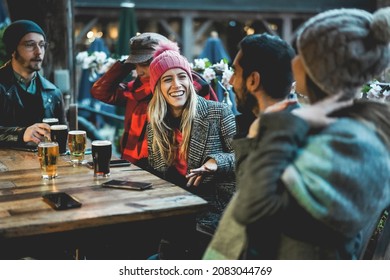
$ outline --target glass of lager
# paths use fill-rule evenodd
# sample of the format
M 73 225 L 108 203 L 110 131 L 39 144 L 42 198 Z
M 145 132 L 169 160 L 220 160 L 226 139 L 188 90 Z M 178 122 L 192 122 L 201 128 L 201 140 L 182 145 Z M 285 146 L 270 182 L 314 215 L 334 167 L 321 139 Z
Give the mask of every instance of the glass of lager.
M 105 178 L 110 176 L 110 161 L 112 153 L 112 145 L 111 141 L 107 140 L 96 140 L 92 142 L 92 154 L 94 166 L 94 177 L 103 177 Z
M 42 178 L 47 179 L 52 179 L 56 177 L 57 177 L 57 162 L 59 154 L 59 148 L 58 143 L 54 142 L 42 142 L 38 144 L 38 157 L 40 162 Z
M 83 163 L 87 139 L 86 138 L 86 131 L 80 130 L 72 130 L 68 132 L 68 146 L 70 153 L 70 159 L 74 166 L 75 165 L 79 165 Z
M 50 130 L 51 128 L 51 140 L 58 143 L 59 145 L 59 151 L 60 155 L 62 155 L 66 154 L 67 146 L 68 129 L 67 125 L 51 125 Z

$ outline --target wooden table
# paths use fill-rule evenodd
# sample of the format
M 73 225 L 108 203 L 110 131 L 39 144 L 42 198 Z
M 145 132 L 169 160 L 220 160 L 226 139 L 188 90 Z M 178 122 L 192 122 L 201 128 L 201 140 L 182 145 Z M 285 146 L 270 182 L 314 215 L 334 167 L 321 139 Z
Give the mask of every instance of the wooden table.
M 196 196 L 133 165 L 129 167 L 111 168 L 111 178 L 98 180 L 93 177 L 93 171 L 85 166 L 73 167 L 68 161 L 67 155 L 61 157 L 58 172 L 58 177 L 52 180 L 42 179 L 36 154 L 29 152 L 0 149 L 0 164 L 6 167 L 6 171 L 0 172 L 0 240 L 62 232 L 69 232 L 82 229 L 103 226 L 184 216 L 193 215 L 205 209 L 207 202 Z M 42 200 L 42 195 L 47 192 L 57 192 L 58 190 L 75 196 L 82 204 L 81 208 L 58 211 L 54 210 Z M 111 179 L 123 179 L 153 183 L 153 188 L 143 191 L 134 191 L 105 188 L 101 187 L 101 183 Z

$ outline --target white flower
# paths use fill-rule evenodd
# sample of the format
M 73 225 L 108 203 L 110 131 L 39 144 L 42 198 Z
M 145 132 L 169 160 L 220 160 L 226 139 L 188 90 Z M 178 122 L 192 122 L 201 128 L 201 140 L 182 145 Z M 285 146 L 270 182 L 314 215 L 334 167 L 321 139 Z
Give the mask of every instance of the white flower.
M 198 59 L 194 59 L 194 63 L 190 63 L 191 68 L 202 75 L 209 84 L 215 79 L 219 79 L 222 84 L 228 90 L 232 87 L 229 83 L 231 77 L 233 73 L 232 69 L 225 60 L 221 60 L 219 63 L 211 64 L 207 58 L 202 58 Z
M 234 73 L 232 69 L 230 67 L 224 71 L 222 77 L 221 83 L 223 84 L 225 88 L 229 90 L 232 87 L 230 83 L 229 82 L 231 78 L 231 77 L 233 74 Z
M 214 70 L 211 68 L 206 68 L 203 73 L 202 75 L 208 83 L 209 83 L 216 78 L 216 74 Z
M 217 72 L 218 71 L 222 72 L 229 68 L 228 66 L 229 65 L 225 63 L 224 60 L 219 61 L 221 62 L 215 64 L 210 67 L 214 68 Z
M 371 88 L 368 92 L 368 94 L 375 97 L 379 97 L 380 93 L 382 89 L 381 86 L 380 86 L 375 83 L 370 85 Z
M 97 72 L 98 74 L 102 74 L 106 73 L 111 66 L 116 62 L 116 60 L 110 57 L 108 58 L 104 61 L 105 62 L 101 64 L 100 69 L 98 66 L 98 70 Z
M 364 86 L 363 87 L 361 91 L 362 98 L 366 98 L 372 100 L 380 101 L 383 102 L 390 101 L 390 84 L 386 83 L 381 83 L 376 80 L 374 80 Z
M 117 61 L 111 57 L 107 57 L 107 53 L 99 51 L 95 51 L 90 54 L 86 51 L 82 51 L 76 55 L 76 60 L 77 64 L 81 65 L 82 69 L 90 69 L 89 81 L 93 82 L 101 75 L 107 72 L 110 67 Z M 122 56 L 121 59 L 126 59 L 128 56 Z
M 107 58 L 107 54 L 104 52 L 95 52 L 91 55 L 95 56 L 95 60 L 98 64 L 102 64 L 105 63 L 105 62 Z
M 195 70 L 196 71 L 200 72 L 205 70 L 206 68 L 206 63 L 210 61 L 206 58 L 202 58 L 200 59 L 196 59 L 195 58 L 194 63 L 190 63 L 191 68 Z
M 86 57 L 87 58 L 89 56 L 87 51 L 82 51 L 84 52 L 81 52 L 76 55 L 76 59 L 77 63 L 82 63 Z

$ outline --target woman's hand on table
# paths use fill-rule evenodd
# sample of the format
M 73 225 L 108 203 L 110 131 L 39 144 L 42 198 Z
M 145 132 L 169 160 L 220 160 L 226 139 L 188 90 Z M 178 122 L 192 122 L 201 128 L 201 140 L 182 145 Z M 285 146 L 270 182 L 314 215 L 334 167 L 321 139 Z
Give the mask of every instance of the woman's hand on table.
M 188 180 L 187 185 L 187 187 L 195 186 L 195 187 L 200 185 L 200 184 L 203 180 L 204 175 L 208 173 L 214 173 L 217 169 L 218 168 L 217 163 L 214 158 L 210 158 L 209 160 L 204 163 L 201 167 L 195 169 L 191 169 L 189 174 L 185 176 Z

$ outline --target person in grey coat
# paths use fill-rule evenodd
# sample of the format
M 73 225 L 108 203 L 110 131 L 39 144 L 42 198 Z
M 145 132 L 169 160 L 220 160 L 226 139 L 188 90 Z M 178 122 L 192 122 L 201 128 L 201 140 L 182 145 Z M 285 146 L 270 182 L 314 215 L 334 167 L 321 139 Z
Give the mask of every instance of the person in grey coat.
M 171 42 L 165 43 L 161 42 L 157 48 L 150 66 L 150 87 L 155 92 L 148 108 L 148 115 L 149 119 L 148 132 L 149 163 L 155 172 L 163 178 L 185 188 L 190 191 L 204 198 L 210 203 L 206 212 L 198 216 L 198 222 L 208 233 L 213 233 L 218 223 L 220 217 L 235 190 L 235 180 L 234 169 L 235 163 L 233 149 L 231 144 L 236 131 L 235 119 L 231 109 L 225 104 L 207 100 L 197 96 L 192 83 L 191 69 L 187 59 L 180 55 L 177 45 Z
M 239 191 L 236 198 L 237 206 L 233 214 L 235 221 L 246 228 L 247 245 L 246 258 L 257 259 L 358 259 L 366 240 L 362 240 L 362 233 L 367 225 L 378 218 L 383 209 L 390 205 L 390 114 L 389 105 L 368 100 L 357 100 L 363 85 L 386 69 L 390 60 L 390 8 L 383 8 L 373 14 L 357 9 L 341 9 L 326 11 L 308 20 L 297 30 L 296 41 L 297 56 L 291 61 L 297 91 L 308 96 L 311 104 L 289 112 L 284 111 L 264 114 L 250 154 L 246 154 L 247 146 L 235 146 L 239 163 L 241 157 L 246 157 L 237 168 L 237 184 Z

